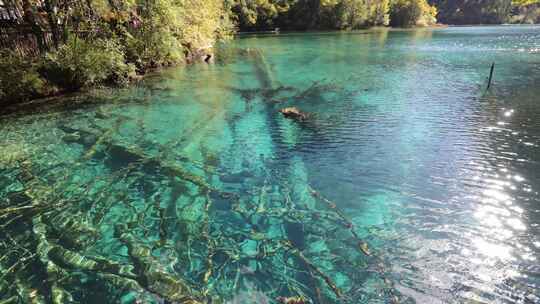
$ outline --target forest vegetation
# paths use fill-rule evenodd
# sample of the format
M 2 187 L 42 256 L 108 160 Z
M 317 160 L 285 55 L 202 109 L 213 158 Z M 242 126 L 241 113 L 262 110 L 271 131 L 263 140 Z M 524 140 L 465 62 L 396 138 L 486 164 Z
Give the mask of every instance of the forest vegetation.
M 539 21 L 540 7 L 537 0 L 313 0 L 89 0 L 82 1 L 63 0 L 0 0 L 0 105 L 98 85 L 122 85 L 153 68 L 207 59 L 216 43 L 230 38 L 235 32 L 268 30 L 278 28 L 285 30 L 347 30 L 389 25 L 396 27 L 428 26 L 436 23 L 461 24 L 519 22 L 533 23 Z
M 430 0 L 430 4 L 436 6 L 439 12 L 437 16 L 439 22 L 447 24 L 490 24 L 513 23 L 540 23 L 540 1 L 536 0 Z

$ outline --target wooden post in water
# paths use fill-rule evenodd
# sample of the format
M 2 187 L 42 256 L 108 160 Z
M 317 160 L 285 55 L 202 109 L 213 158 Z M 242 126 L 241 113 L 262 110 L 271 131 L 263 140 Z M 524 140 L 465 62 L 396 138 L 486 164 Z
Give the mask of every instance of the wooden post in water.
M 488 81 L 487 89 L 485 90 L 489 90 L 492 82 L 492 79 L 494 71 L 495 63 L 493 62 L 491 66 L 490 73 Z

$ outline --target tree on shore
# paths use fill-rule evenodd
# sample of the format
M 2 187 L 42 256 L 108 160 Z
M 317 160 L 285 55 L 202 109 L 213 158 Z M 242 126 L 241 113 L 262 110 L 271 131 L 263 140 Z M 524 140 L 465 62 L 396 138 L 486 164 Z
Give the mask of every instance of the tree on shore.
M 420 25 L 425 26 L 435 24 L 436 22 L 437 9 L 433 6 L 429 5 L 426 0 L 394 0 L 390 10 L 390 25 L 400 27 L 410 27 Z
M 0 8 L 10 14 L 8 33 L 1 36 L 2 44 L 9 46 L 3 49 L 0 65 L 11 67 L 0 71 L 0 97 L 7 102 L 14 102 L 47 94 L 51 91 L 75 90 L 84 87 L 102 84 L 121 84 L 134 77 L 136 69 L 141 74 L 151 68 L 179 63 L 189 60 L 193 60 L 206 49 L 211 48 L 217 40 L 224 39 L 232 33 L 233 27 L 230 16 L 230 8 L 221 0 L 200 1 L 196 0 L 89 0 L 83 1 L 61 0 L 3 0 Z M 19 82 L 29 85 L 17 88 L 22 91 L 14 94 L 9 86 L 15 76 L 20 77 Z M 34 38 L 22 42 L 12 36 L 26 37 L 28 29 Z M 40 80 L 30 83 L 24 79 Z M 24 73 L 15 73 L 21 69 Z
M 517 1 L 507 0 L 432 0 L 431 3 L 437 6 L 439 13 L 437 17 L 439 21 L 449 24 L 500 24 L 508 21 L 511 15 L 513 5 L 517 4 Z M 516 0 L 523 3 L 531 0 Z

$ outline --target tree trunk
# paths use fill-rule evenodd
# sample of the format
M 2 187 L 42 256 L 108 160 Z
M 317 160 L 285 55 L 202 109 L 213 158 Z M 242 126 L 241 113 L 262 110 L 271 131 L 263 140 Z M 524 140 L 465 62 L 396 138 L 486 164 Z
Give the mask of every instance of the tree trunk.
M 319 23 L 320 17 L 321 5 L 321 1 L 319 0 L 311 0 L 310 2 L 309 0 L 311 14 L 310 18 L 311 18 L 309 27 L 312 29 L 316 28 Z
M 33 9 L 32 5 L 29 0 L 22 0 L 23 9 L 24 15 L 23 17 L 25 22 L 29 25 L 36 39 L 40 53 L 43 53 L 48 49 L 44 40 L 44 34 L 43 30 L 37 21 Z
M 56 16 L 56 14 L 54 10 L 56 6 L 56 1 L 50 0 L 45 0 L 44 2 L 45 6 L 45 10 L 47 14 L 47 20 L 49 24 L 50 30 L 51 28 L 52 37 L 55 48 L 59 47 L 60 40 L 60 36 L 58 26 L 58 20 Z

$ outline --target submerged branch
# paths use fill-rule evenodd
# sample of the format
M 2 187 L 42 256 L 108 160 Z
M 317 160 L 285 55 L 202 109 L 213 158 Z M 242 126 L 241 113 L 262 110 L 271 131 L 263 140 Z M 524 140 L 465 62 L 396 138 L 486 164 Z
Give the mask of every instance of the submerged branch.
M 159 267 L 159 263 L 152 258 L 151 249 L 137 241 L 134 236 L 128 233 L 120 226 L 115 226 L 115 232 L 122 242 L 128 249 L 128 254 L 135 266 L 135 270 L 138 274 L 137 281 L 146 289 L 159 295 L 168 301 L 184 304 L 202 304 L 201 295 L 196 292 L 181 279 L 173 276 L 169 274 Z
M 329 276 L 328 276 L 306 257 L 304 255 L 301 251 L 293 246 L 291 242 L 283 242 L 283 245 L 287 248 L 305 264 L 316 274 L 321 278 L 334 293 L 338 298 L 342 298 L 342 292 L 331 279 Z
M 358 249 L 367 256 L 371 256 L 371 252 L 369 251 L 369 247 L 367 243 L 359 237 L 354 228 L 354 225 L 347 217 L 337 206 L 335 203 L 322 196 L 319 192 L 315 190 L 309 185 L 309 190 L 312 196 L 318 199 L 326 204 L 329 209 L 333 211 L 342 219 L 346 226 L 350 231 L 353 236 L 358 243 Z

